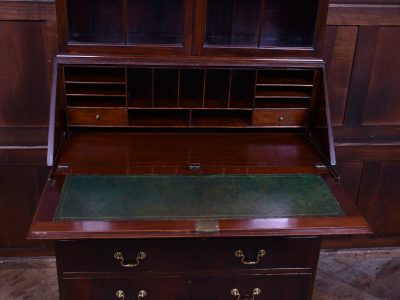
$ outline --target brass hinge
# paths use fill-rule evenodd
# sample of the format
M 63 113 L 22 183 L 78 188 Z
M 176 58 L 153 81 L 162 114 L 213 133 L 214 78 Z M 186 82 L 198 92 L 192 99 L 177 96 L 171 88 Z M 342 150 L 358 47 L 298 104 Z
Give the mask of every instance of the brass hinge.
M 57 172 L 62 172 L 64 173 L 69 171 L 70 166 L 67 164 L 61 164 L 57 166 Z
M 188 169 L 191 171 L 200 171 L 201 167 L 201 164 L 199 163 L 189 163 L 188 165 Z

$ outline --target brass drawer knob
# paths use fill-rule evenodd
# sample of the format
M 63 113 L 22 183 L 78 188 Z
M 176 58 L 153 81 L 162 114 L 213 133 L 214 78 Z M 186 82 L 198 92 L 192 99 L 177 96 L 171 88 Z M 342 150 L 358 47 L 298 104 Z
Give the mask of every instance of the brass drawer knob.
M 250 295 L 243 296 L 246 298 L 253 297 L 250 299 L 254 300 L 257 296 L 261 294 L 261 289 L 259 288 L 254 288 L 251 295 L 249 296 Z M 231 290 L 231 295 L 237 298 L 237 300 L 239 300 L 241 299 L 241 295 L 239 290 L 236 288 L 235 288 Z
M 100 120 L 101 119 L 101 115 L 100 114 L 96 114 L 95 118 L 96 120 Z
M 257 251 L 257 256 L 256 260 L 252 260 L 246 259 L 246 258 L 243 251 L 242 250 L 238 250 L 234 252 L 235 257 L 240 258 L 241 258 L 241 262 L 246 265 L 253 265 L 257 264 L 262 260 L 260 259 L 266 256 L 266 250 L 262 249 L 261 249 Z
M 279 116 L 278 121 L 280 122 L 284 121 L 284 117 L 283 116 Z
M 127 300 L 129 299 L 125 298 L 125 292 L 121 290 L 118 290 L 116 293 L 116 297 L 119 299 L 123 300 Z M 137 295 L 137 299 L 139 300 L 145 298 L 147 296 L 147 292 L 144 290 L 140 290 Z
M 140 260 L 144 260 L 146 257 L 147 256 L 145 252 L 138 252 L 135 261 L 136 259 L 136 263 L 133 264 L 125 262 L 125 259 L 123 254 L 121 254 L 123 253 L 118 251 L 114 253 L 114 259 L 118 261 L 122 267 L 127 268 L 133 268 L 139 266 L 140 262 Z

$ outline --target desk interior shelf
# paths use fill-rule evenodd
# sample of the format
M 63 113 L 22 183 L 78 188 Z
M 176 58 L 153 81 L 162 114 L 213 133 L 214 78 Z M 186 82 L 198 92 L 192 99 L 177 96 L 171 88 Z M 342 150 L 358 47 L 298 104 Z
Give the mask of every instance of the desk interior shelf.
M 126 83 L 125 82 L 125 69 L 116 67 L 72 67 L 68 68 L 65 68 L 64 79 L 65 77 L 65 93 L 67 106 L 76 107 L 125 107 L 126 103 L 125 96 Z
M 86 109 L 87 119 L 84 110 L 80 110 L 81 119 L 71 118 L 70 126 L 79 126 L 156 127 L 229 128 L 233 127 L 240 128 L 263 127 L 288 128 L 305 127 L 315 96 L 315 82 L 318 69 L 287 69 L 271 68 L 267 69 L 235 68 L 176 68 L 116 66 L 64 66 L 64 87 L 67 110 L 73 114 L 76 108 Z M 96 120 L 103 117 L 94 108 L 122 108 L 125 122 L 104 122 Z M 121 116 L 121 110 L 113 110 Z M 112 116 L 112 110 L 107 112 Z

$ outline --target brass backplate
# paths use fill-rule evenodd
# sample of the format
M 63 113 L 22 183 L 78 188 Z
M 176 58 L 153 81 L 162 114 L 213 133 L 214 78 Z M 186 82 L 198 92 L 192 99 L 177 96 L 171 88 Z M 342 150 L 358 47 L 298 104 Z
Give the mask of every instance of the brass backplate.
M 219 232 L 220 228 L 219 229 L 219 224 L 218 220 L 200 220 L 196 221 L 196 232 Z

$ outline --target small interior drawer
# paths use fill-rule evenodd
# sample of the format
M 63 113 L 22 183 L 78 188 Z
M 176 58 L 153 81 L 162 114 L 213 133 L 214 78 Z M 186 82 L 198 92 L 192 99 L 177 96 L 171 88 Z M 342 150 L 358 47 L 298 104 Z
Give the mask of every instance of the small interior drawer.
M 173 272 L 182 272 L 214 270 L 255 270 L 299 268 L 310 270 L 315 267 L 319 251 L 319 239 L 311 236 L 306 238 L 264 238 L 202 239 L 150 240 L 115 240 L 93 241 L 67 241 L 57 243 L 57 256 L 62 262 L 61 269 L 63 273 L 74 272 L 118 272 L 131 273 L 148 271 L 166 274 Z M 137 264 L 137 266 L 122 266 L 127 264 Z M 144 259 L 141 252 L 145 253 Z
M 255 109 L 253 113 L 253 126 L 260 126 L 283 127 L 301 127 L 306 126 L 307 122 L 308 114 L 308 109 L 298 108 L 287 108 L 283 109 L 279 108 L 267 108 L 265 109 Z
M 69 124 L 73 126 L 76 125 L 109 126 L 123 126 L 127 125 L 127 114 L 125 109 L 114 108 L 108 109 L 110 108 L 68 108 L 68 118 Z

